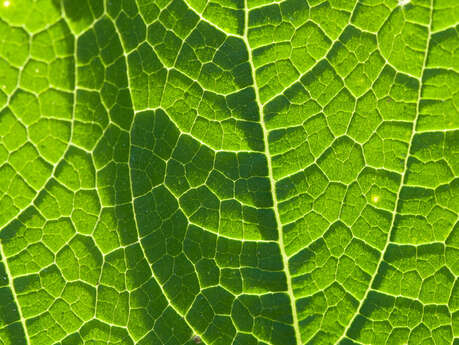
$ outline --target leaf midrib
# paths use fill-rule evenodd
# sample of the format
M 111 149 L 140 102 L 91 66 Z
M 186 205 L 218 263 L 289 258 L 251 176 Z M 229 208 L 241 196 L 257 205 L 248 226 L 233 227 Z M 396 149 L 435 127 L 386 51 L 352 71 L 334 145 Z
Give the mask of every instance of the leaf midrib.
M 278 246 L 279 244 L 287 286 L 287 294 L 289 295 L 292 313 L 292 319 L 296 342 L 297 345 L 302 344 L 297 314 L 295 298 L 293 293 L 292 282 L 288 265 L 288 257 L 285 250 L 285 246 L 283 240 L 283 228 L 280 218 L 277 198 L 275 186 L 275 180 L 273 176 L 272 161 L 269 149 L 269 144 L 268 137 L 269 133 L 265 123 L 263 105 L 260 98 L 259 89 L 257 85 L 256 70 L 253 62 L 252 51 L 248 38 L 249 22 L 249 15 L 248 0 L 244 0 L 244 29 L 242 38 L 247 48 L 248 54 L 248 61 L 250 65 L 256 101 L 260 116 L 260 124 L 263 132 L 264 152 L 267 161 L 268 171 L 268 176 L 270 183 L 270 187 L 273 203 L 273 209 L 276 221 L 278 236 Z

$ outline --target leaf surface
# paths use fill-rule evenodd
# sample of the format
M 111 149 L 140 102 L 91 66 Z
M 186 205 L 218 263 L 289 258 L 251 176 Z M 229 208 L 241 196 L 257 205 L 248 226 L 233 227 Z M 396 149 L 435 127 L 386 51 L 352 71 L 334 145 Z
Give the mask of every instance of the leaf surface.
M 263 0 L 9 0 L 0 4 L 0 135 L 0 345 L 187 344 L 241 345 L 358 344 L 457 344 L 459 337 L 459 153 L 459 37 L 458 33 L 459 5 L 448 0 L 285 0 L 277 3 Z

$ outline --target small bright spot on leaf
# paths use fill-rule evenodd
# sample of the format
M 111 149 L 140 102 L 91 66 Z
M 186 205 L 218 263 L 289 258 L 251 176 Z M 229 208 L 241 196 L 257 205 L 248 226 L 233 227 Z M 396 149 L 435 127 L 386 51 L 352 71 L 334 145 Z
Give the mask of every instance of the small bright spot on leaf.
M 372 197 L 372 201 L 375 203 L 379 202 L 380 198 L 379 195 L 373 195 Z
M 402 7 L 410 3 L 412 1 L 410 0 L 399 0 L 398 2 L 399 6 L 403 6 Z
M 9 2 L 11 1 L 4 1 L 3 4 L 4 7 L 9 7 L 11 3 Z

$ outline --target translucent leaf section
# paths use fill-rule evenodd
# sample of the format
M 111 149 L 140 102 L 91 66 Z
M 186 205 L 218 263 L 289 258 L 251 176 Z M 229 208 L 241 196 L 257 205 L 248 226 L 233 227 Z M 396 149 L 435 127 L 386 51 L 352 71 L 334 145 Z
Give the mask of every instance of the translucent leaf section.
M 459 343 L 459 56 L 459 5 L 448 0 L 287 0 L 276 2 L 265 0 L 81 0 L 13 0 L 0 2 L 0 161 L 0 345 L 195 345 L 338 345 L 449 345 Z

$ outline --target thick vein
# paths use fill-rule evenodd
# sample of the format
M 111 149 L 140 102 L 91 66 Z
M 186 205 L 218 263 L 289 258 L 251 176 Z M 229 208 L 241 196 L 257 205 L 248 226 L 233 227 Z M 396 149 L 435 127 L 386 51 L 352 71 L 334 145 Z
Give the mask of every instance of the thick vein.
M 13 281 L 13 277 L 9 269 L 6 256 L 3 249 L 2 241 L 0 239 L 0 256 L 4 263 L 5 271 L 7 276 L 8 282 L 8 286 L 11 292 L 19 315 L 19 321 L 21 322 L 24 332 L 25 336 L 26 344 L 30 344 L 30 339 L 28 333 L 28 331 L 26 325 L 26 321 L 22 314 L 21 308 L 17 297 L 16 291 L 14 287 Z
M 130 193 L 131 201 L 131 205 L 133 213 L 133 220 L 135 224 L 137 232 L 138 241 L 137 241 L 144 257 L 146 259 L 147 257 L 144 246 L 140 240 L 140 234 L 139 227 L 137 222 L 136 211 L 134 206 L 133 183 L 131 176 L 131 169 L 130 164 L 131 150 L 129 150 L 127 162 L 129 175 Z M 155 281 L 160 289 L 169 306 L 179 315 L 180 315 L 185 323 L 189 328 L 195 335 L 199 334 L 192 325 L 191 325 L 183 314 L 179 312 L 165 292 L 164 289 L 159 280 L 156 276 L 150 264 L 148 266 L 152 277 Z M 129 74 L 129 66 L 125 47 L 122 38 L 121 34 L 115 22 L 112 19 L 113 26 L 115 31 L 122 46 L 124 54 L 128 84 L 128 90 L 132 100 L 130 81 Z M 129 135 L 130 145 L 132 145 L 132 135 L 131 135 L 133 126 L 136 118 L 132 118 L 131 127 L 129 131 Z M 128 330 L 129 335 L 133 338 Z M 134 114 L 135 117 L 135 111 Z
M 430 0 L 430 12 L 427 38 L 423 63 L 420 77 L 416 78 L 419 82 L 418 94 L 416 106 L 416 116 L 413 122 L 410 140 L 408 143 L 407 153 L 404 162 L 404 168 L 401 176 L 400 183 L 396 196 L 396 203 L 392 213 L 391 222 L 384 247 L 381 253 L 378 263 L 377 263 L 375 272 L 370 281 L 363 298 L 361 299 L 358 307 L 352 318 L 345 329 L 342 335 L 335 344 L 339 344 L 346 336 L 346 335 L 359 313 L 364 303 L 367 299 L 369 294 L 372 290 L 372 286 L 375 280 L 378 275 L 379 269 L 384 260 L 384 257 L 388 247 L 391 242 L 390 238 L 395 225 L 395 222 L 400 202 L 400 195 L 405 183 L 406 174 L 408 169 L 408 162 L 410 155 L 411 148 L 415 134 L 420 112 L 420 102 L 422 94 L 423 81 L 423 77 L 426 67 L 429 46 L 431 37 L 431 33 L 433 10 L 433 0 Z
M 256 77 L 256 70 L 253 62 L 252 51 L 248 39 L 249 15 L 247 0 L 244 0 L 245 17 L 244 22 L 245 24 L 243 38 L 248 51 L 249 62 L 251 70 L 257 105 L 260 113 L 260 121 L 263 133 L 263 138 L 265 150 L 264 152 L 267 160 L 268 170 L 268 174 L 273 202 L 273 209 L 275 216 L 278 231 L 280 251 L 281 253 L 287 284 L 287 292 L 291 302 L 293 325 L 295 334 L 296 342 L 298 345 L 302 344 L 296 308 L 295 298 L 293 291 L 288 264 L 288 257 L 286 253 L 283 238 L 283 231 L 278 208 L 278 204 L 275 186 L 275 181 L 273 176 L 272 161 L 269 151 L 268 130 L 265 123 L 263 107 L 260 97 Z

